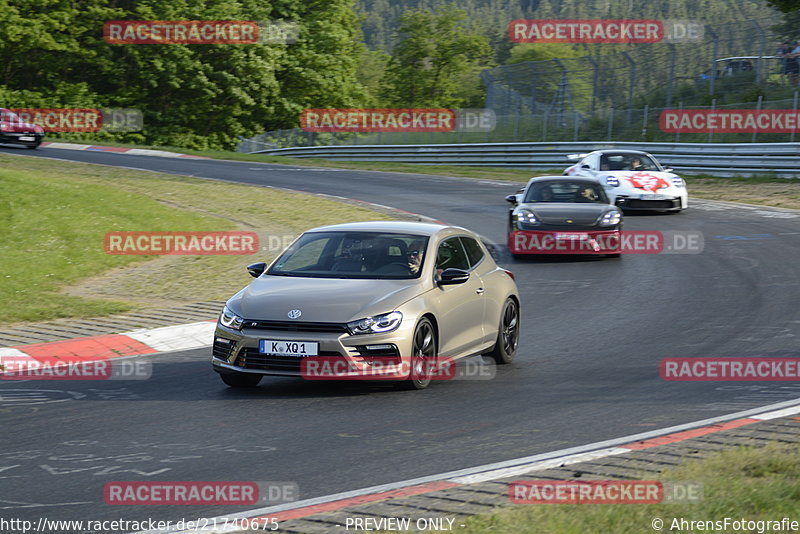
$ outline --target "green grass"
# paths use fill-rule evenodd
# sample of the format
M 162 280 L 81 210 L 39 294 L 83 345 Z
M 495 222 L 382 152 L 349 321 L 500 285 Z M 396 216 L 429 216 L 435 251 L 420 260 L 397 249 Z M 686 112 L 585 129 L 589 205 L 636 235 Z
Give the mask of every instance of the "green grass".
M 784 517 L 800 521 L 800 451 L 795 447 L 771 445 L 765 448 L 738 448 L 687 464 L 664 473 L 659 480 L 696 481 L 703 483 L 703 501 L 692 504 L 626 504 L 604 505 L 582 504 L 575 505 L 563 504 L 520 505 L 501 509 L 495 513 L 474 516 L 464 521 L 466 528 L 458 528 L 459 534 L 580 534 L 593 533 L 638 534 L 655 531 L 650 525 L 655 517 L 664 520 L 663 532 L 691 532 L 686 530 L 669 530 L 675 517 L 690 520 L 720 520 L 726 518 L 756 520 L 779 520 Z M 652 475 L 645 475 L 643 479 L 653 480 Z M 728 532 L 723 529 L 712 532 Z
M 361 207 L 309 195 L 186 177 L 109 167 L 14 156 L 0 155 L 0 302 L 7 323 L 69 317 L 97 316 L 120 312 L 140 304 L 184 302 L 227 298 L 247 283 L 249 278 L 243 267 L 248 263 L 273 258 L 278 249 L 263 250 L 274 239 L 291 238 L 310 227 L 347 221 L 385 219 L 391 217 Z M 103 237 L 109 231 L 214 231 L 245 230 L 258 232 L 263 249 L 253 256 L 170 256 L 152 257 L 109 255 L 104 252 Z

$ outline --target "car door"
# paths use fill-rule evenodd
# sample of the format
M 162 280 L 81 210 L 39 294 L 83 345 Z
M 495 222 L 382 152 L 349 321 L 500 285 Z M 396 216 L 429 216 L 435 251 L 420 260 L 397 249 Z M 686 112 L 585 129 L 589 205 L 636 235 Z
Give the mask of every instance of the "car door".
M 504 295 L 499 295 L 500 288 L 496 278 L 500 276 L 506 277 L 507 275 L 498 270 L 496 265 L 484 247 L 474 238 L 470 236 L 461 236 L 460 238 L 469 259 L 471 271 L 481 279 L 484 290 L 483 297 L 483 343 L 491 342 L 495 340 L 499 326 L 501 309 Z
M 435 310 L 439 333 L 439 355 L 453 357 L 462 356 L 481 343 L 484 337 L 484 296 L 485 290 L 482 279 L 471 267 L 468 256 L 459 237 L 450 237 L 441 241 L 438 246 L 434 276 L 449 268 L 463 269 L 470 272 L 470 277 L 466 282 L 459 284 L 437 286 L 434 300 Z

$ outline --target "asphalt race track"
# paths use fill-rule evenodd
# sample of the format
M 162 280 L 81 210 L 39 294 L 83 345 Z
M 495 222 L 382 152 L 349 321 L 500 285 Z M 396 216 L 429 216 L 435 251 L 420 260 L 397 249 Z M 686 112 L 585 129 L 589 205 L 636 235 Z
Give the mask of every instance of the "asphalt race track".
M 572 259 L 516 261 L 503 252 L 500 261 L 515 272 L 523 299 L 521 349 L 514 364 L 500 368 L 494 381 L 442 381 L 421 392 L 399 391 L 381 384 L 311 382 L 267 377 L 255 391 L 227 389 L 211 369 L 209 349 L 156 355 L 152 379 L 138 382 L 0 382 L 0 512 L 4 517 L 66 519 L 192 519 L 244 510 L 229 507 L 107 506 L 101 491 L 105 482 L 129 480 L 180 481 L 296 481 L 304 499 L 600 441 L 798 398 L 799 382 L 667 382 L 659 379 L 658 364 L 665 357 L 797 356 L 800 333 L 800 217 L 792 213 L 690 200 L 690 209 L 678 215 L 638 215 L 626 217 L 626 230 L 690 230 L 703 232 L 706 250 L 696 255 L 627 255 L 620 259 Z M 502 245 L 505 237 L 506 195 L 515 192 L 519 184 L 429 176 L 325 169 L 207 160 L 173 159 L 42 148 L 36 151 L 7 148 L 2 153 L 114 165 L 343 196 L 389 205 L 469 228 Z

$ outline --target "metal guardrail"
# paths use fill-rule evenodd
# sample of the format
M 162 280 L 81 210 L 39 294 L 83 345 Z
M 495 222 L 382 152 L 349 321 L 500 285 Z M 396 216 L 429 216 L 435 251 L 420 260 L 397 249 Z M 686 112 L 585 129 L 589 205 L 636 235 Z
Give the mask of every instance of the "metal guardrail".
M 734 144 L 600 142 L 538 142 L 533 143 L 436 144 L 432 145 L 372 145 L 301 147 L 261 150 L 252 153 L 305 158 L 321 158 L 346 161 L 374 161 L 442 165 L 497 167 L 524 169 L 561 169 L 570 165 L 566 158 L 568 154 L 583 153 L 601 149 L 628 149 L 641 150 L 651 153 L 664 165 L 686 173 L 712 173 L 723 176 L 765 174 L 776 174 L 780 176 L 800 176 L 800 143 L 748 143 Z

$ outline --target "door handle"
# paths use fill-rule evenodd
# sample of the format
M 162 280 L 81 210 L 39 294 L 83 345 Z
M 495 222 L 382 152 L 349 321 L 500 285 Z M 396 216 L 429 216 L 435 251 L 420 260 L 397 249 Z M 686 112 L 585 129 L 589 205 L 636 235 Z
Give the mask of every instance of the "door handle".
M 476 293 L 479 295 L 485 294 L 484 293 L 485 291 L 483 287 L 479 287 L 481 288 L 476 289 Z

